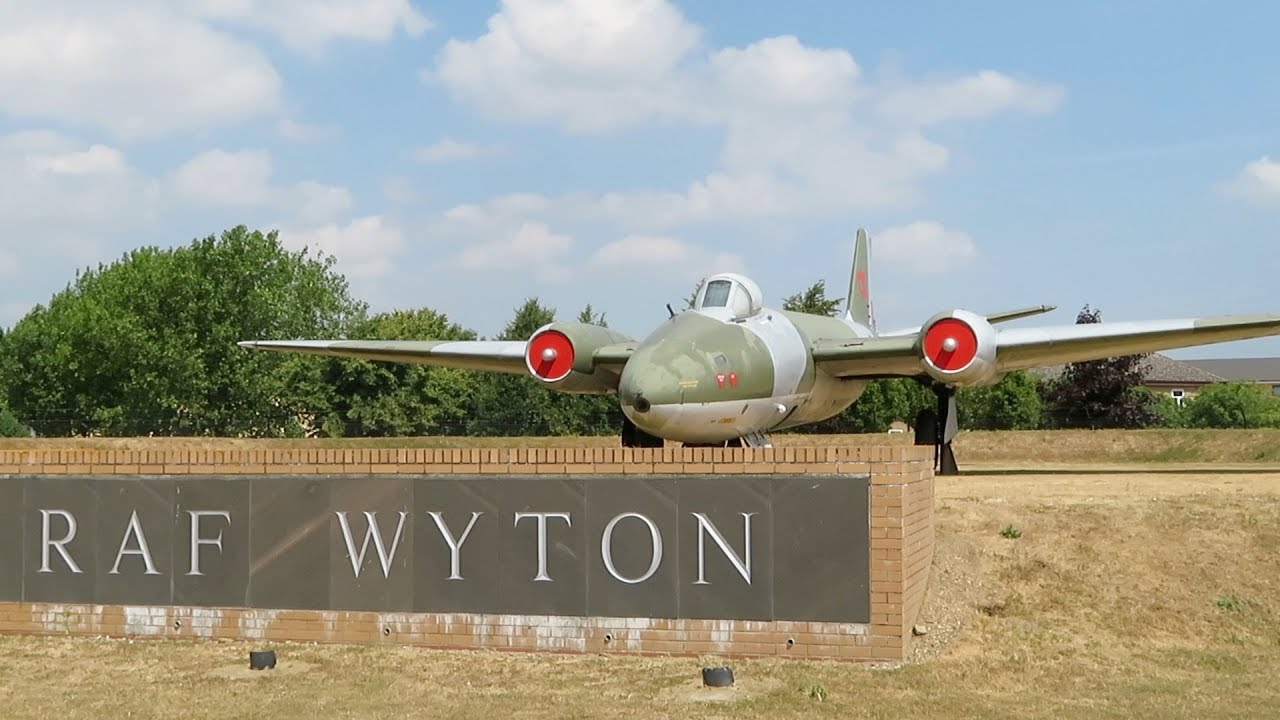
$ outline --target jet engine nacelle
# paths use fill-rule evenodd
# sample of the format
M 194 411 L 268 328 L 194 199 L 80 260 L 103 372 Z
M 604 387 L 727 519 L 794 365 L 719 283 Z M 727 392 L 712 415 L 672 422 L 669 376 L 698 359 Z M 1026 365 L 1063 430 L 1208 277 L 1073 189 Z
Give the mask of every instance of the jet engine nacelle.
M 918 342 L 925 371 L 934 379 L 953 387 L 970 387 L 996 384 L 1004 374 L 999 372 L 996 360 L 997 339 L 995 330 L 985 318 L 972 312 L 958 309 L 937 314 L 922 326 Z
M 618 374 L 594 370 L 592 359 L 596 350 L 607 345 L 632 342 L 633 339 L 601 326 L 575 322 L 553 322 L 535 331 L 527 343 L 525 354 L 526 365 L 531 375 L 547 385 L 563 392 L 578 394 L 604 394 L 617 389 Z

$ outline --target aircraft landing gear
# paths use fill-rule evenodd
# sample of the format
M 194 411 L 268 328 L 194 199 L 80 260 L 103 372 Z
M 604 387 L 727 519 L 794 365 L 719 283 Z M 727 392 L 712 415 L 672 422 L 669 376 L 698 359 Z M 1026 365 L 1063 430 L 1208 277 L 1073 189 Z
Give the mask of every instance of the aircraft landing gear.
M 665 444 L 663 438 L 652 435 L 640 429 L 628 418 L 624 417 L 622 421 L 621 436 L 621 443 L 623 447 L 658 448 L 662 448 Z
M 935 450 L 934 466 L 937 475 L 958 475 L 959 471 L 951 444 L 952 439 L 958 432 L 958 425 L 956 409 L 955 389 L 942 385 L 933 385 L 932 389 L 937 399 L 937 410 L 923 410 L 917 415 L 915 445 L 933 445 Z
M 768 435 L 762 432 L 757 431 L 748 435 L 716 443 L 685 443 L 684 447 L 704 447 L 708 448 L 717 447 L 721 448 L 752 447 L 772 447 L 771 441 Z

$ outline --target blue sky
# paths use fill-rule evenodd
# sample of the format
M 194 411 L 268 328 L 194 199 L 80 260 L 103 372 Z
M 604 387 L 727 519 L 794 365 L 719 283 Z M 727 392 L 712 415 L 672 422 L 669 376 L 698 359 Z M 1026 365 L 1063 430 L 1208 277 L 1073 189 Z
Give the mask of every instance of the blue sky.
M 621 331 L 641 337 L 708 272 L 738 269 L 756 278 L 773 304 L 819 279 L 842 296 L 854 230 L 865 225 L 873 237 L 872 288 L 880 327 L 915 326 L 937 310 L 960 306 L 982 312 L 1049 302 L 1058 312 L 1021 323 L 1070 322 L 1086 302 L 1112 321 L 1279 310 L 1280 224 L 1280 54 L 1272 49 L 1280 8 L 1272 3 L 1081 2 L 884 3 L 592 0 L 443 3 L 423 0 L 141 0 L 122 6 L 83 0 L 17 0 L 0 9 L 0 313 L 5 327 L 64 287 L 78 268 L 109 261 L 142 244 L 177 245 L 237 224 L 280 229 L 285 242 L 335 254 L 355 293 L 377 309 L 429 306 L 484 335 L 497 333 L 525 297 L 536 296 L 568 318 L 589 302 Z M 1280 339 L 1174 351 L 1174 356 L 1280 355 Z

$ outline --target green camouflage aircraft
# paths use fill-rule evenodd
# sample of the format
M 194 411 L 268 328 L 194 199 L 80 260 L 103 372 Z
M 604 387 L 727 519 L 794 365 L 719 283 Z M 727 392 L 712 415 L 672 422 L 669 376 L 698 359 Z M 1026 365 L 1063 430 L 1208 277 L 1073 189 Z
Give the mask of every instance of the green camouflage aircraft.
M 998 329 L 995 324 L 1052 311 L 1049 305 L 983 315 L 959 308 L 939 312 L 920 326 L 891 332 L 876 331 L 868 286 L 869 246 L 866 230 L 857 231 L 846 310 L 840 318 L 765 308 L 758 284 L 736 273 L 707 276 L 699 285 L 692 308 L 676 313 L 641 341 L 597 325 L 556 321 L 536 331 L 527 341 L 452 341 L 258 340 L 238 343 L 249 348 L 531 375 L 549 387 L 568 393 L 598 394 L 617 393 L 625 419 L 620 430 L 624 447 L 661 447 L 667 439 L 690 445 L 768 446 L 767 433 L 823 420 L 838 414 L 858 399 L 871 379 L 912 378 L 931 386 L 939 400 L 937 413 L 918 424 L 917 433 L 935 445 L 939 472 L 949 474 L 957 471 L 949 443 L 957 432 L 954 396 L 957 388 L 995 384 L 1009 371 L 1280 334 L 1280 315 L 1251 315 Z

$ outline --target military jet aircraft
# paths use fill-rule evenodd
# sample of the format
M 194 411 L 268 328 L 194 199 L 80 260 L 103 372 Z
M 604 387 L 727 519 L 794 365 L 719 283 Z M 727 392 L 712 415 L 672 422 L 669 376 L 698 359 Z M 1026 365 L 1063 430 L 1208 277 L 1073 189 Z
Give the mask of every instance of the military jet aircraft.
M 957 308 L 939 312 L 918 327 L 879 333 L 874 324 L 868 281 L 869 243 L 865 229 L 857 230 L 846 309 L 839 318 L 766 308 L 758 284 L 735 273 L 714 274 L 701 281 L 691 307 L 671 316 L 640 341 L 608 328 L 575 322 L 554 322 L 537 330 L 527 341 L 257 340 L 238 343 L 248 348 L 530 375 L 547 386 L 566 393 L 617 394 L 624 417 L 620 433 L 623 447 L 661 447 L 666 439 L 689 445 L 768 446 L 768 433 L 820 421 L 840 413 L 858 399 L 871 379 L 912 378 L 932 387 L 939 400 L 927 441 L 936 445 L 936 464 L 941 475 L 957 472 L 950 442 L 956 433 L 955 400 L 956 388 L 996 384 L 1009 371 L 1280 334 L 1280 314 L 1232 316 L 997 329 L 996 324 L 1052 311 L 1052 305 L 985 314 Z

